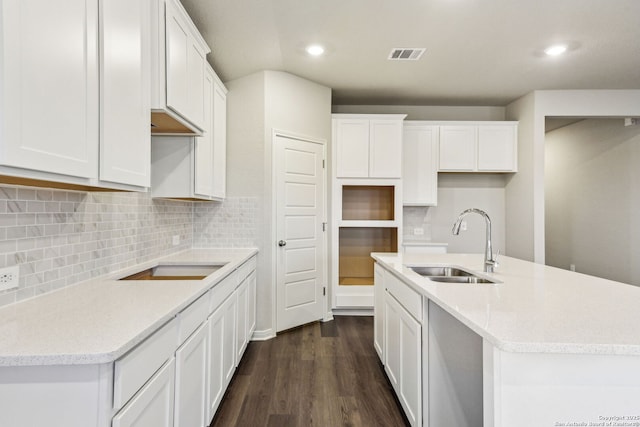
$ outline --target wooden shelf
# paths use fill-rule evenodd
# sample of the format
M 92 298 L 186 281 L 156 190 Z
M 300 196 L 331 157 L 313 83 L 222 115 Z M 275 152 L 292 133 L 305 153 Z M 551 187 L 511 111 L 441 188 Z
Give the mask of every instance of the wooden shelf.
M 372 286 L 374 283 L 374 277 L 339 277 L 339 286 Z
M 349 185 L 342 186 L 342 220 L 370 220 L 383 221 L 394 220 L 394 200 L 395 186 L 379 186 L 367 185 L 363 186 Z
M 397 228 L 367 227 L 350 228 L 342 227 L 339 230 L 339 248 L 338 267 L 339 285 L 347 286 L 354 285 L 373 285 L 374 260 L 369 256 L 373 252 L 397 252 L 398 248 L 397 243 Z

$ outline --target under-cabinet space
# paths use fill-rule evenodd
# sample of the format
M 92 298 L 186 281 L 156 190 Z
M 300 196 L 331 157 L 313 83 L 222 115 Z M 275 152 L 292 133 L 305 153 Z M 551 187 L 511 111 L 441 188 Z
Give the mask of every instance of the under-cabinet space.
M 352 186 L 342 186 L 342 220 L 394 220 L 395 186 Z
M 374 282 L 374 261 L 370 255 L 373 252 L 397 252 L 398 243 L 397 238 L 397 228 L 362 227 L 352 228 L 341 227 L 339 231 L 339 260 L 338 258 L 339 282 L 339 286 L 351 286 L 355 285 L 366 286 L 373 286 Z

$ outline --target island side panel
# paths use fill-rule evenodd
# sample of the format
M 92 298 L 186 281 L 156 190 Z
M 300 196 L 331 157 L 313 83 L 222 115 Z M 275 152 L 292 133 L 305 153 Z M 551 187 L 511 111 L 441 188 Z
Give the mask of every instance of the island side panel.
M 623 355 L 568 354 L 546 353 L 514 353 L 501 351 L 484 341 L 484 400 L 485 426 L 500 427 L 514 426 L 531 427 L 582 425 L 640 425 L 640 357 Z
M 112 384 L 109 373 L 113 371 L 113 364 L 98 365 L 23 366 L 13 367 L 0 367 L 0 426 L 29 427 L 38 425 L 47 426 L 82 427 L 109 427 L 111 418 L 111 400 Z

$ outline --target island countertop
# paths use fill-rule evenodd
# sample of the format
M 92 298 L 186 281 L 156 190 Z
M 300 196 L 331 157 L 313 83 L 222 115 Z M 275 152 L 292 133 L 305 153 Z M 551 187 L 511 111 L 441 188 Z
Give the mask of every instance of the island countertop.
M 132 348 L 211 288 L 256 253 L 257 249 L 192 249 L 157 259 L 105 276 L 74 285 L 34 298 L 0 308 L 0 366 L 66 365 L 73 364 L 98 364 L 112 362 Z M 170 264 L 191 263 L 196 264 L 227 263 L 203 280 L 131 281 L 117 280 L 160 263 Z
M 482 273 L 484 255 L 477 254 L 430 254 L 426 255 L 373 253 L 375 260 L 418 292 L 440 306 L 469 328 L 501 350 L 513 352 L 630 355 L 640 355 L 640 287 L 608 280 L 508 257 L 499 257 L 500 265 L 493 274 Z M 494 284 L 460 284 L 435 282 L 419 275 L 406 266 L 453 265 L 463 267 L 501 282 Z

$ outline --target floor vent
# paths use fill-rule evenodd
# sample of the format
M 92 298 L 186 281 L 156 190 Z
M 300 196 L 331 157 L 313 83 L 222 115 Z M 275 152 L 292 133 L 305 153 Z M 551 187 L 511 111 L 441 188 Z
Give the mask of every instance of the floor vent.
M 393 48 L 390 53 L 388 59 L 391 60 L 419 60 L 426 49 L 424 48 Z

